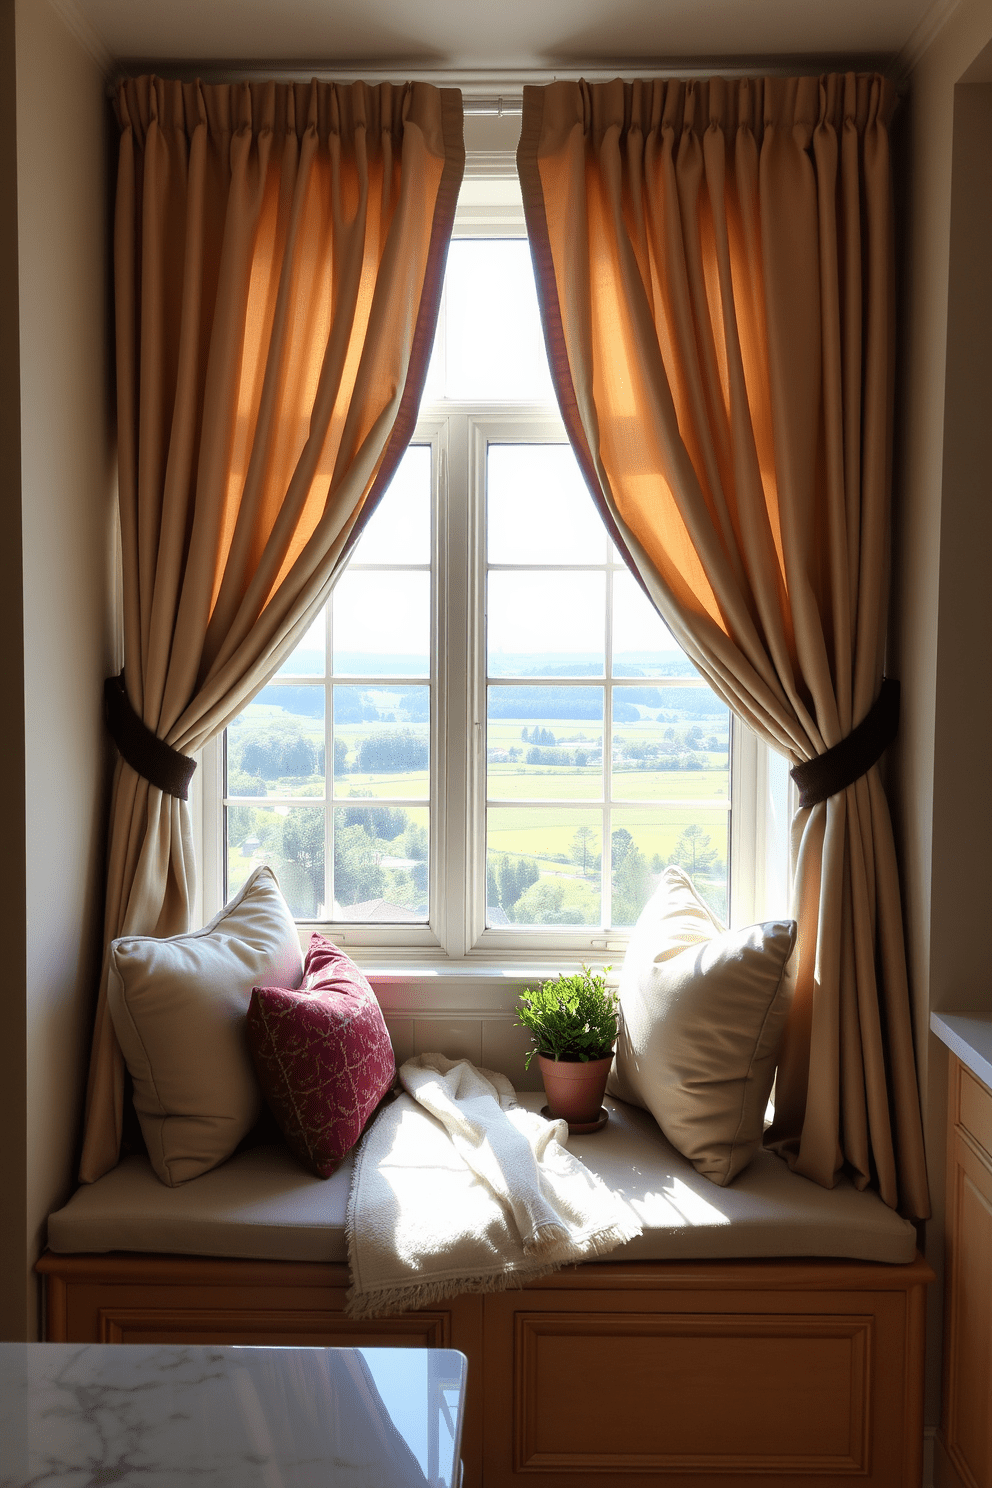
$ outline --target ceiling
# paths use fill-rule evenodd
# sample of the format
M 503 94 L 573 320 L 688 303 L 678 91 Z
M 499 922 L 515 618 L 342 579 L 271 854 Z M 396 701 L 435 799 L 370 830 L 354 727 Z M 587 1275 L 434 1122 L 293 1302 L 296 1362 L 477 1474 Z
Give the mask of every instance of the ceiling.
M 139 62 L 189 66 L 263 64 L 271 68 L 365 67 L 366 72 L 415 66 L 422 77 L 438 72 L 470 77 L 531 71 L 575 73 L 721 61 L 761 61 L 847 58 L 878 66 L 927 42 L 957 0 L 415 0 L 158 0 L 54 0 L 62 14 L 108 65 Z

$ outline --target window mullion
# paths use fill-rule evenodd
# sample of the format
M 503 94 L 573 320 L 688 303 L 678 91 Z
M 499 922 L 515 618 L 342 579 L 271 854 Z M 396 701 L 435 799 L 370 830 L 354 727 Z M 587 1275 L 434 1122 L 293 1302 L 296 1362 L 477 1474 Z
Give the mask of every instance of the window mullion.
M 464 914 L 466 951 L 475 945 L 484 934 L 487 922 L 487 711 L 488 705 L 486 524 L 488 424 L 473 415 L 464 420 L 466 499 L 466 553 L 465 586 L 468 610 L 466 623 L 468 703 L 465 719 L 468 768 L 466 803 Z
M 443 426 L 439 472 L 437 569 L 440 600 L 437 659 L 438 694 L 436 701 L 438 758 L 443 760 L 444 778 L 438 787 L 437 820 L 438 855 L 436 860 L 437 890 L 435 927 L 447 956 L 460 959 L 470 943 L 466 891 L 469 879 L 471 702 L 470 689 L 471 586 L 464 580 L 469 566 L 468 458 L 466 416 L 451 414 Z

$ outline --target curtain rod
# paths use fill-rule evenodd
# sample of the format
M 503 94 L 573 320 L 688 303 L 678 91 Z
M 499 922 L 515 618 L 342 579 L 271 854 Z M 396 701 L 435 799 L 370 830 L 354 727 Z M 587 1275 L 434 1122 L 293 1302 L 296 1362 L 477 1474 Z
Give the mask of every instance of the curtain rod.
M 561 80 L 613 81 L 616 77 L 628 81 L 649 77 L 684 80 L 718 75 L 729 78 L 811 75 L 835 71 L 888 72 L 895 61 L 891 54 L 851 56 L 807 56 L 736 58 L 683 58 L 676 61 L 656 58 L 605 66 L 508 71 L 424 68 L 416 64 L 377 66 L 373 63 L 336 65 L 319 59 L 308 62 L 183 61 L 148 58 L 118 60 L 108 81 L 108 93 L 113 94 L 120 78 L 150 73 L 166 78 L 197 79 L 210 83 L 264 80 L 305 83 L 315 78 L 328 81 L 404 82 L 415 80 L 461 89 L 466 114 L 501 116 L 521 113 L 523 87 L 528 84 L 544 85 Z

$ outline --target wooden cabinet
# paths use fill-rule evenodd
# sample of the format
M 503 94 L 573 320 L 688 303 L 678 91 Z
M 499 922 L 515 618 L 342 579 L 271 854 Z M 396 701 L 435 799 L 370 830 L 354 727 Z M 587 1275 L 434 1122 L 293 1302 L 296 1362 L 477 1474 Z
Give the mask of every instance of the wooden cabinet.
M 466 1488 L 601 1488 L 662 1482 L 669 1488 L 843 1488 L 919 1488 L 922 1460 L 922 1368 L 925 1290 L 933 1274 L 921 1258 L 905 1265 L 806 1260 L 598 1263 L 569 1268 L 526 1287 L 485 1296 L 468 1294 L 390 1319 L 354 1322 L 343 1313 L 348 1276 L 345 1266 L 140 1255 L 45 1255 L 37 1266 L 46 1279 L 50 1341 L 448 1347 L 464 1351 L 470 1364 L 463 1448 Z
M 949 1128 L 946 1217 L 946 1293 L 944 1335 L 944 1404 L 937 1477 L 939 1488 L 992 1488 L 992 1091 L 952 1055 L 950 1073 Z
M 784 1261 L 581 1266 L 517 1290 L 485 1297 L 485 1488 L 602 1488 L 637 1481 L 677 1488 L 836 1487 L 854 1481 L 866 1488 L 917 1488 L 921 1479 L 922 1311 L 929 1270 L 922 1261 L 903 1267 L 788 1260 Z

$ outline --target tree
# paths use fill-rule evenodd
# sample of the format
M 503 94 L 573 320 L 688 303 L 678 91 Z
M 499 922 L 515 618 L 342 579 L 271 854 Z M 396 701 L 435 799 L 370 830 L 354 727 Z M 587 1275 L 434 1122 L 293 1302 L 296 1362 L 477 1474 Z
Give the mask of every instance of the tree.
M 265 782 L 260 777 L 250 775 L 244 770 L 229 767 L 227 771 L 227 793 L 229 797 L 258 796 L 264 797 L 267 793 Z
M 391 842 L 406 829 L 409 820 L 406 810 L 400 807 L 393 808 L 370 805 L 360 806 L 348 806 L 341 812 L 345 827 L 362 826 L 370 838 Z M 358 796 L 360 792 L 352 791 L 351 796 Z
M 595 838 L 595 831 L 587 826 L 581 826 L 576 831 L 572 840 L 573 853 L 576 861 L 581 860 L 582 874 L 585 878 L 587 871 L 587 862 L 591 844 Z
M 279 776 L 298 777 L 310 776 L 316 772 L 316 750 L 313 740 L 302 734 L 296 734 L 285 739 L 279 760 Z
M 626 861 L 632 851 L 636 851 L 634 840 L 630 832 L 625 828 L 619 828 L 612 833 L 611 840 L 612 853 L 614 868 Z
M 498 900 L 490 902 L 499 902 L 510 918 L 514 918 L 511 911 L 524 891 L 540 878 L 540 871 L 535 861 L 527 859 L 518 859 L 514 862 L 505 854 L 498 859 L 495 871 L 495 879 L 498 890 Z
M 545 879 L 530 886 L 517 902 L 514 915 L 516 922 L 522 924 L 539 924 L 560 925 L 584 923 L 584 917 L 580 908 L 564 906 L 564 889 L 562 884 Z
M 357 747 L 357 767 L 361 773 L 404 773 L 427 769 L 429 762 L 429 745 L 427 740 L 408 729 L 394 733 L 378 733 L 367 735 L 360 740 Z
M 486 870 L 487 890 L 487 905 L 494 907 L 502 905 L 499 890 L 496 865 L 491 854 L 487 854 Z
M 631 925 L 635 923 L 648 896 L 648 872 L 646 862 L 630 832 L 624 828 L 619 828 L 611 834 L 612 856 L 612 921 L 618 925 Z
M 377 862 L 377 843 L 362 825 L 343 826 L 334 835 L 334 884 L 336 901 L 345 906 L 383 897 L 386 877 Z
M 324 827 L 323 812 L 310 808 L 289 811 L 282 821 L 281 844 L 281 854 L 287 863 L 296 865 L 311 888 L 315 905 L 324 899 Z
M 504 854 L 499 860 L 497 868 L 497 878 L 499 893 L 499 901 L 504 909 L 508 914 L 520 896 L 524 886 L 518 882 L 516 870 L 508 856 Z
M 227 809 L 227 834 L 229 844 L 240 847 L 247 839 L 259 835 L 257 825 L 258 818 L 269 815 L 250 806 L 242 805 L 229 805 Z
M 409 859 L 426 860 L 428 855 L 428 836 L 426 828 L 414 823 L 407 827 L 403 839 L 403 855 Z
M 697 823 L 685 827 L 676 844 L 675 851 L 669 859 L 670 864 L 683 867 L 691 878 L 712 874 L 718 866 L 718 851 L 711 846 L 711 838 Z

